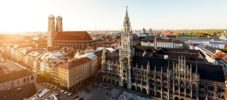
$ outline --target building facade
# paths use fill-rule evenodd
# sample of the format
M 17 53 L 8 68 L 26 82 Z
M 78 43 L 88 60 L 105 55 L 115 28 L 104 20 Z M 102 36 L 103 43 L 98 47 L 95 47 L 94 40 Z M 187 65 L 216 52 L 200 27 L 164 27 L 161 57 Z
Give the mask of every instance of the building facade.
M 1 72 L 0 77 L 0 91 L 8 90 L 29 84 L 33 84 L 36 83 L 36 74 L 29 71 L 25 69 L 20 68 L 20 66 L 8 61 L 4 61 L 6 62 L 0 62 L 0 68 Z
M 225 78 L 222 66 L 217 65 L 213 65 L 206 63 L 198 63 L 188 56 L 184 55 L 174 55 L 177 57 L 171 58 L 162 58 L 158 53 L 163 51 L 155 49 L 138 49 L 138 47 L 132 46 L 131 36 L 131 32 L 130 23 L 127 10 L 126 9 L 126 14 L 124 24 L 123 32 L 121 36 L 121 47 L 119 50 L 112 52 L 105 49 L 103 50 L 102 59 L 102 67 L 101 72 L 103 81 L 109 83 L 119 86 L 129 90 L 135 91 L 142 94 L 158 99 L 165 100 L 224 100 L 226 97 L 225 88 L 226 90 L 225 82 Z
M 183 42 L 182 42 L 178 40 L 172 40 L 174 41 L 170 40 L 143 40 L 145 41 L 141 41 L 141 46 L 155 47 L 156 44 L 157 48 L 183 48 Z
M 61 87 L 65 88 L 69 90 L 73 90 L 79 84 L 80 84 L 85 80 L 91 77 L 97 72 L 98 68 L 98 57 L 94 55 L 92 58 L 88 57 L 83 57 L 79 58 L 71 59 L 68 61 L 58 65 L 54 70 L 55 70 L 54 82 Z

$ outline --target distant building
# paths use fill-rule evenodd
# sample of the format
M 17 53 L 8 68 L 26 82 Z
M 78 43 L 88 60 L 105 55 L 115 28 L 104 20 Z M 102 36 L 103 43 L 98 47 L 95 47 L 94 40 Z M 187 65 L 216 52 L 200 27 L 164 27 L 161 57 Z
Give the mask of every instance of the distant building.
M 24 48 L 18 48 L 15 52 L 15 57 L 16 61 L 21 62 L 25 61 L 24 60 L 24 58 L 32 49 L 32 47 L 26 47 Z
M 219 37 L 217 36 L 201 35 L 167 35 L 168 38 L 175 40 L 187 41 L 188 40 L 198 40 L 202 41 L 215 40 L 219 40 Z
M 182 42 L 179 40 L 163 40 L 157 39 L 159 40 L 151 39 L 143 39 L 141 42 L 141 46 L 153 47 L 157 46 L 157 48 L 183 48 L 183 42 Z
M 227 39 L 227 35 L 223 33 L 219 38 L 219 39 L 224 40 L 226 41 Z
M 76 49 L 85 49 L 92 46 L 94 42 L 90 36 L 86 31 L 63 31 L 62 17 L 60 16 L 59 15 L 56 19 L 56 27 L 55 24 L 55 17 L 52 15 L 50 15 L 48 19 L 48 27 L 47 42 L 47 46 L 50 47 L 54 46 L 65 47 L 72 47 Z
M 151 35 L 147 32 L 146 31 L 144 27 L 141 33 L 140 32 L 138 36 L 142 38 L 145 38 L 150 36 Z
M 195 47 L 196 50 L 200 50 L 201 54 L 202 52 L 204 56 L 207 61 L 214 64 L 219 64 L 216 62 L 217 54 L 217 53 L 221 52 L 221 51 L 215 48 L 208 45 L 201 44 L 196 46 Z
M 5 62 L 0 62 L 0 91 L 7 90 L 9 90 L 15 88 L 31 83 L 35 83 L 36 81 L 36 74 L 31 72 L 27 70 L 22 68 L 21 66 L 16 64 L 12 62 L 7 61 Z
M 186 43 L 184 44 L 191 46 L 192 48 L 190 49 L 194 49 L 193 45 L 200 45 L 201 44 L 210 46 L 217 49 L 223 49 L 227 48 L 227 42 L 222 41 L 208 40 L 207 41 L 201 40 L 188 40 L 184 42 Z

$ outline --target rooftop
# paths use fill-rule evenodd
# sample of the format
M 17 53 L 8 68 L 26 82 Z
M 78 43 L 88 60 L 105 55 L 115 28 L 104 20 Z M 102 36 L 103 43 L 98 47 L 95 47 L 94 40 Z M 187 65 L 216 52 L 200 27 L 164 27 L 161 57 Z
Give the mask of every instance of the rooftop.
M 224 76 L 224 72 L 222 66 L 209 64 L 203 63 L 198 63 L 191 61 L 186 61 L 186 63 L 189 67 L 191 65 L 193 73 L 195 73 L 196 69 L 196 65 L 198 67 L 198 71 L 200 78 L 201 79 L 208 80 L 212 81 L 223 82 L 225 81 Z M 169 61 L 165 59 L 158 57 L 142 57 L 136 56 L 134 57 L 133 58 L 133 67 L 137 66 L 138 67 L 142 67 L 142 66 L 146 67 L 149 60 L 150 68 L 150 69 L 154 69 L 155 65 L 157 70 L 161 70 L 162 67 L 163 71 L 166 71 L 168 67 L 168 63 L 171 70 L 173 66 L 173 63 L 177 64 L 177 59 L 170 59 Z
M 176 43 L 184 43 L 182 41 L 178 40 L 167 40 L 161 39 L 157 39 L 157 42 L 163 42 Z M 148 41 L 153 43 L 154 41 L 154 39 L 145 38 L 141 40 L 144 42 L 148 42 Z
M 88 41 L 92 40 L 92 39 L 88 33 L 89 32 L 83 31 L 65 31 L 63 32 L 58 32 L 56 38 L 55 36 L 55 40 L 67 40 L 82 41 Z
M 23 70 L 23 68 L 16 64 L 12 62 L 8 61 L 4 62 L 0 62 L 0 76 L 6 74 L 8 74 L 14 72 Z
M 60 65 L 60 67 L 64 68 L 69 69 L 79 66 L 88 62 L 92 60 L 87 57 L 82 57 L 84 58 L 76 59 L 72 59 L 66 63 Z
M 26 76 L 32 75 L 33 73 L 25 69 L 24 69 L 20 66 L 12 62 L 7 61 L 5 62 L 1 62 L 0 65 L 0 83 L 6 82 L 12 80 L 18 79 Z
M 24 77 L 28 76 L 33 74 L 33 73 L 27 70 L 19 70 L 21 71 L 17 71 L 15 72 L 2 75 L 0 75 L 0 80 L 1 78 L 0 83 L 1 83 L 9 81 L 18 79 Z
M 200 76 L 200 79 L 202 79 L 220 82 L 224 82 L 224 72 L 222 66 L 217 65 L 213 65 L 208 63 L 204 59 L 198 50 L 191 50 L 173 49 L 165 49 L 155 50 L 152 48 L 146 47 L 142 47 L 134 46 L 133 48 L 135 52 L 134 56 L 132 60 L 132 65 L 133 67 L 137 66 L 141 67 L 142 66 L 146 67 L 149 60 L 150 68 L 150 69 L 154 69 L 154 66 L 158 67 L 157 68 L 157 70 L 160 70 L 162 67 L 164 71 L 165 70 L 166 70 L 169 62 L 170 68 L 171 70 L 174 62 L 176 65 L 179 56 L 183 56 L 187 58 L 187 65 L 190 66 L 191 64 L 194 73 L 197 65 L 198 69 L 198 72 Z M 119 53 L 117 52 L 118 50 L 114 52 L 106 52 L 107 60 L 115 61 L 115 58 L 117 62 L 119 58 Z M 167 59 L 165 59 L 165 56 L 167 56 Z

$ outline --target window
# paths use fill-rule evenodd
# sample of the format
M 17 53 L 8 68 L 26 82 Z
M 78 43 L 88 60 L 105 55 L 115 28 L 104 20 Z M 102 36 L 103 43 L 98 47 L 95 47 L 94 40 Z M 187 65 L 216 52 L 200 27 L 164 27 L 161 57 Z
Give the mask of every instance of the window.
M 35 79 L 34 78 L 34 76 L 31 76 L 31 80 Z
M 26 78 L 24 78 L 23 80 L 24 84 L 26 82 Z
M 214 87 L 212 86 L 208 86 L 208 90 L 213 91 L 214 91 Z

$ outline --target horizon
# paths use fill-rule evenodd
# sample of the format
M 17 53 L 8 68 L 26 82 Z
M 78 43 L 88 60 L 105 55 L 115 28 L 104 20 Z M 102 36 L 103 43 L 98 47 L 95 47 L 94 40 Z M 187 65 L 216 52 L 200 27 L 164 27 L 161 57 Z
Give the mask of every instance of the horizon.
M 55 16 L 59 16 L 59 15 L 63 17 L 63 30 L 66 31 L 70 30 L 71 31 L 90 30 L 94 31 L 98 30 L 121 30 L 123 26 L 123 21 L 125 14 L 125 8 L 126 4 L 128 7 L 131 24 L 133 30 L 140 30 L 143 28 L 157 30 L 211 30 L 209 29 L 218 30 L 223 30 L 227 29 L 227 14 L 224 13 L 227 9 L 226 5 L 227 1 L 223 0 L 214 1 L 212 0 L 208 0 L 204 1 L 200 0 L 192 0 L 188 1 L 184 0 L 180 1 L 174 0 L 169 1 L 163 0 L 158 1 L 150 0 L 139 1 L 133 0 L 117 0 L 113 1 L 97 0 L 52 0 L 47 1 L 43 0 L 35 0 L 31 1 L 27 0 L 22 0 L 18 1 L 12 0 L 4 0 L 0 2 L 0 10 L 2 13 L 0 21 L 0 33 L 13 33 L 36 32 L 46 32 L 47 30 L 48 16 L 52 14 Z
M 172 32 L 170 31 L 174 32 L 175 30 L 175 32 L 180 31 L 224 31 L 225 35 L 227 31 L 227 29 L 151 29 L 154 31 L 168 31 Z M 25 35 L 31 33 L 35 34 L 42 33 L 47 33 L 47 31 L 26 31 L 28 32 L 24 31 L 26 32 L 0 32 L 0 35 L 8 35 L 6 34 L 11 35 Z M 118 29 L 120 30 L 68 30 L 73 32 L 76 31 L 80 31 L 95 32 L 108 32 L 115 31 L 119 31 L 119 32 L 123 30 Z M 143 31 L 143 29 L 135 29 L 132 31 Z M 149 30 L 150 29 L 146 29 L 147 33 Z M 67 30 L 62 30 L 65 31 L 69 31 Z

